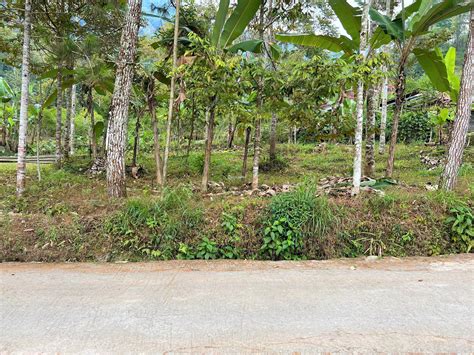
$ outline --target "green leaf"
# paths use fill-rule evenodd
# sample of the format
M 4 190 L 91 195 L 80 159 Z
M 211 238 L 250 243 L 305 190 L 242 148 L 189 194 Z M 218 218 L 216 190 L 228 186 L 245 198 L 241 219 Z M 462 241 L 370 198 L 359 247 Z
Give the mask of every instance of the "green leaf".
M 338 37 L 333 37 L 325 35 L 305 34 L 276 34 L 276 39 L 283 42 L 306 46 L 322 48 L 334 52 L 338 52 L 343 51 L 346 53 L 353 53 L 355 48 L 356 48 L 350 39 L 344 36 Z
M 225 23 L 219 42 L 221 48 L 226 48 L 230 46 L 235 39 L 241 35 L 247 26 L 254 17 L 262 2 L 262 0 L 238 0 L 237 6 L 232 13 Z
M 360 39 L 361 23 L 361 16 L 362 12 L 360 8 L 356 8 L 351 6 L 347 1 L 343 0 L 329 0 L 329 4 L 337 16 L 342 25 L 348 34 L 349 34 L 356 45 L 359 46 Z
M 413 51 L 418 61 L 437 91 L 450 93 L 451 89 L 448 77 L 447 69 L 440 51 L 438 50 L 428 50 L 419 48 L 415 48 Z
M 381 27 L 377 27 L 370 39 L 370 46 L 372 49 L 376 49 L 391 42 L 391 36 L 385 33 L 383 29 Z
M 392 21 L 389 17 L 381 14 L 376 10 L 370 7 L 369 12 L 371 17 L 373 21 L 377 23 L 384 31 L 384 32 L 392 37 L 397 39 L 401 41 L 404 39 L 404 33 L 402 23 L 400 19 L 396 19 Z
M 262 51 L 263 45 L 263 41 L 261 40 L 249 40 L 241 42 L 240 42 L 234 45 L 227 50 L 232 53 L 237 53 L 239 50 L 243 52 L 261 53 Z
M 439 22 L 460 14 L 464 13 L 470 10 L 474 7 L 474 2 L 464 5 L 466 1 L 460 0 L 445 0 L 435 4 L 426 10 L 422 11 L 419 15 L 415 15 L 409 25 L 412 32 L 412 36 L 417 36 L 422 34 L 427 31 L 429 27 Z
M 448 50 L 444 59 L 444 62 L 446 67 L 448 79 L 451 89 L 450 93 L 451 99 L 455 102 L 457 102 L 460 88 L 460 81 L 459 77 L 455 74 L 456 58 L 456 48 L 450 47 Z
M 280 46 L 274 43 L 272 43 L 269 45 L 271 56 L 274 60 L 278 60 L 280 58 L 282 50 Z
M 51 105 L 56 100 L 57 96 L 57 88 L 53 90 L 53 91 L 50 95 L 44 102 L 42 106 L 42 108 L 45 108 Z
M 2 77 L 0 77 L 0 101 L 5 103 L 13 99 L 14 97 L 14 93 L 13 91 L 6 80 Z
M 221 38 L 222 29 L 224 25 L 229 8 L 230 0 L 220 0 L 219 7 L 217 12 L 213 30 L 211 38 L 211 44 L 215 46 L 217 46 L 219 42 L 220 36 Z

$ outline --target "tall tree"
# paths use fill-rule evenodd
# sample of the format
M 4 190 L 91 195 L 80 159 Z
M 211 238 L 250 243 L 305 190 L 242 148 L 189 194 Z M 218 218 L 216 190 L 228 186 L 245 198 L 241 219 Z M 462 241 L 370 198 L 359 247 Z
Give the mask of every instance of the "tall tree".
M 73 85 L 71 89 L 71 102 L 70 111 L 71 109 L 70 118 L 70 124 L 69 135 L 70 133 L 69 142 L 69 153 L 71 156 L 74 155 L 75 151 L 74 138 L 75 140 L 75 127 L 76 105 L 76 85 Z
M 357 102 L 355 140 L 355 148 L 353 166 L 353 183 L 352 194 L 357 195 L 360 191 L 362 163 L 362 141 L 363 119 L 363 115 L 364 111 L 363 107 L 364 101 L 364 80 L 359 79 L 357 87 L 357 97 L 356 104 Z M 368 32 L 368 14 L 371 0 L 365 0 L 363 8 L 361 29 L 360 34 L 360 47 L 359 52 L 362 57 L 360 62 L 364 62 L 366 57 L 366 51 Z
M 26 154 L 26 142 L 28 118 L 29 83 L 30 69 L 30 44 L 31 22 L 31 0 L 25 0 L 25 9 L 23 37 L 22 72 L 20 111 L 20 122 L 19 135 L 18 152 L 17 175 L 17 186 L 16 190 L 19 197 L 23 194 L 25 187 L 26 164 L 25 160 Z
M 107 155 L 106 169 L 107 171 L 107 189 L 109 197 L 126 197 L 125 154 L 129 105 L 134 70 L 133 65 L 135 59 L 142 4 L 142 0 L 128 0 L 128 8 L 124 26 L 122 30 L 121 43 L 117 64 L 116 76 L 108 123 L 106 147 Z
M 387 109 L 388 95 L 388 75 L 386 74 L 383 79 L 381 93 L 381 120 L 380 125 L 379 148 L 379 154 L 384 154 L 385 151 L 386 137 Z M 386 0 L 386 15 L 391 18 L 391 0 Z M 384 68 L 387 69 L 387 67 Z
M 461 84 L 459 94 L 457 105 L 457 110 L 448 153 L 447 162 L 442 177 L 442 187 L 447 190 L 452 190 L 455 186 L 460 166 L 462 162 L 462 158 L 471 116 L 471 106 L 473 98 L 474 82 L 474 43 L 473 39 L 474 33 L 474 8 L 470 16 L 470 27 L 461 80 Z
M 166 182 L 168 161 L 171 139 L 171 128 L 173 113 L 175 106 L 175 84 L 176 80 L 174 71 L 176 70 L 177 64 L 177 59 L 179 27 L 180 4 L 180 0 L 176 0 L 175 3 L 176 12 L 175 13 L 174 34 L 173 41 L 173 59 L 172 66 L 173 74 L 171 78 L 170 89 L 170 94 L 168 112 L 167 126 L 166 137 L 166 141 L 164 155 L 163 168 L 162 181 L 164 185 Z
M 254 190 L 258 189 L 259 183 L 259 165 L 261 149 L 261 117 L 263 105 L 263 100 L 264 80 L 262 75 L 258 79 L 257 106 L 258 112 L 255 121 L 254 148 L 254 153 L 252 171 L 252 189 Z M 262 42 L 264 41 L 265 27 L 265 5 L 263 1 L 260 7 L 259 20 L 259 38 Z

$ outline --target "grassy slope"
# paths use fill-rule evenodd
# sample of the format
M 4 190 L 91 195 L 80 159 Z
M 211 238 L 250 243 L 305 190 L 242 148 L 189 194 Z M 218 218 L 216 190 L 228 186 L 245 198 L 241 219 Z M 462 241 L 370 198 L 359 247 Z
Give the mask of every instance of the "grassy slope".
M 125 208 L 127 201 L 108 201 L 103 178 L 91 178 L 82 173 L 87 165 L 87 161 L 76 160 L 59 172 L 51 166 L 42 166 L 42 182 L 37 181 L 35 166 L 28 166 L 27 192 L 24 198 L 18 199 L 14 196 L 15 164 L 0 164 L 0 260 L 105 260 L 125 258 L 138 259 L 147 256 L 139 251 L 149 240 L 146 230 L 132 233 L 135 239 L 110 233 L 111 216 Z M 413 145 L 398 145 L 394 177 L 405 184 L 388 189 L 386 197 L 362 196 L 356 199 L 334 198 L 330 201 L 341 221 L 337 229 L 315 250 L 308 252 L 308 257 L 321 258 L 357 254 L 352 252 L 342 253 L 339 244 L 341 238 L 365 242 L 378 240 L 391 245 L 401 244 L 391 239 L 404 237 L 411 240 L 405 248 L 390 251 L 386 246 L 386 252 L 395 255 L 437 254 L 448 251 L 443 226 L 447 206 L 459 199 L 472 200 L 474 192 L 474 147 L 469 147 L 466 153 L 456 194 L 429 193 L 423 188 L 427 182 L 437 183 L 441 169 L 427 170 L 419 161 L 419 151 L 436 149 Z M 260 230 L 268 198 L 250 197 L 227 197 L 201 198 L 195 196 L 185 202 L 192 211 L 203 211 L 205 223 L 194 226 L 180 225 L 182 219 L 192 218 L 187 215 L 169 217 L 170 229 L 181 228 L 187 232 L 174 235 L 171 249 L 179 248 L 178 242 L 197 243 L 204 234 L 224 245 L 227 238 L 221 227 L 223 211 L 236 215 L 242 225 L 240 232 L 243 256 L 254 257 L 258 250 L 261 236 Z M 314 145 L 280 145 L 280 155 L 289 165 L 283 171 L 262 173 L 261 182 L 269 185 L 276 184 L 296 183 L 328 176 L 351 176 L 352 148 L 347 146 L 330 146 L 314 152 Z M 241 151 L 217 151 L 213 156 L 212 180 L 235 186 L 240 186 Z M 201 153 L 194 153 L 188 158 L 172 156 L 170 164 L 171 185 L 199 183 L 202 158 Z M 148 173 L 139 180 L 128 179 L 129 199 L 153 203 L 159 199 L 159 194 L 154 188 L 152 158 L 141 159 Z M 386 157 L 377 155 L 377 174 L 382 177 Z M 155 254 L 157 258 L 174 257 L 176 250 L 167 255 Z M 366 252 L 362 246 L 359 253 Z

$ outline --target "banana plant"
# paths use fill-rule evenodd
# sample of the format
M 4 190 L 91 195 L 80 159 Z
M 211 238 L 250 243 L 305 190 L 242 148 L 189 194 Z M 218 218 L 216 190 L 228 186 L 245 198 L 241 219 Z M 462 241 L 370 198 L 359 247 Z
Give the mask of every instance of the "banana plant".
M 358 53 L 360 45 L 361 20 L 362 10 L 360 7 L 353 7 L 345 0 L 329 0 L 329 4 L 335 13 L 349 37 L 344 35 L 337 36 L 323 35 L 318 35 L 309 33 L 301 34 L 277 34 L 276 39 L 282 42 L 305 46 L 321 48 L 336 53 L 343 52 L 346 59 L 350 59 L 354 55 Z M 381 27 L 377 27 L 370 39 L 369 44 L 369 52 L 381 46 L 390 42 L 390 36 L 385 33 Z
M 221 0 L 219 6 L 210 40 L 212 45 L 220 49 L 228 49 L 232 47 L 232 44 L 243 32 L 255 15 L 262 3 L 262 0 L 239 0 L 236 7 L 228 17 L 230 4 L 230 0 Z
M 376 10 L 371 7 L 370 12 L 371 19 L 376 22 L 391 39 L 399 50 L 398 71 L 396 82 L 396 95 L 395 108 L 393 116 L 392 134 L 385 176 L 391 177 L 393 173 L 394 162 L 395 158 L 395 148 L 397 140 L 398 131 L 398 127 L 405 89 L 405 70 L 407 61 L 409 56 L 414 50 L 418 38 L 424 35 L 428 31 L 430 27 L 442 21 L 469 11 L 474 5 L 473 1 L 451 0 L 444 0 L 440 1 L 430 0 L 416 0 L 413 4 L 401 10 L 401 11 L 393 20 L 389 17 L 381 14 Z M 426 62 L 427 58 L 422 59 Z
M 450 95 L 451 100 L 455 103 L 457 102 L 460 88 L 460 78 L 455 74 L 456 51 L 455 47 L 450 47 L 444 57 L 440 49 L 436 48 L 433 50 L 415 48 L 414 51 L 415 56 L 436 90 L 447 93 Z

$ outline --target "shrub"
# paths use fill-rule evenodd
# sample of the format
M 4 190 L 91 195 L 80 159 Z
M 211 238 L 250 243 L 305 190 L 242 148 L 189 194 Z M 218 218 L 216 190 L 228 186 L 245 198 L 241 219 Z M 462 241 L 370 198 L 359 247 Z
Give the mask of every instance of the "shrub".
M 461 252 L 465 252 L 469 253 L 474 245 L 474 215 L 472 209 L 466 206 L 458 206 L 450 209 L 451 216 L 445 221 L 449 225 L 451 233 L 451 239 L 458 247 Z
M 298 230 L 306 236 L 312 236 L 323 237 L 330 229 L 335 221 L 335 217 L 326 197 L 316 197 L 316 184 L 310 183 L 306 183 L 299 186 L 293 191 L 287 193 L 279 194 L 272 198 L 269 207 L 270 214 L 273 221 L 283 218 L 294 226 Z
M 403 113 L 400 119 L 398 131 L 398 141 L 407 143 L 411 142 L 422 141 L 427 141 L 430 135 L 431 127 L 430 119 L 427 112 L 422 113 L 416 112 L 412 112 L 408 111 L 408 112 Z M 388 134 L 391 134 L 391 127 L 389 127 Z
M 292 260 L 299 259 L 301 254 L 303 245 L 301 232 L 290 222 L 285 218 L 283 217 L 268 224 L 264 231 L 263 244 L 260 249 L 263 255 L 273 260 L 281 259 L 288 260 Z

